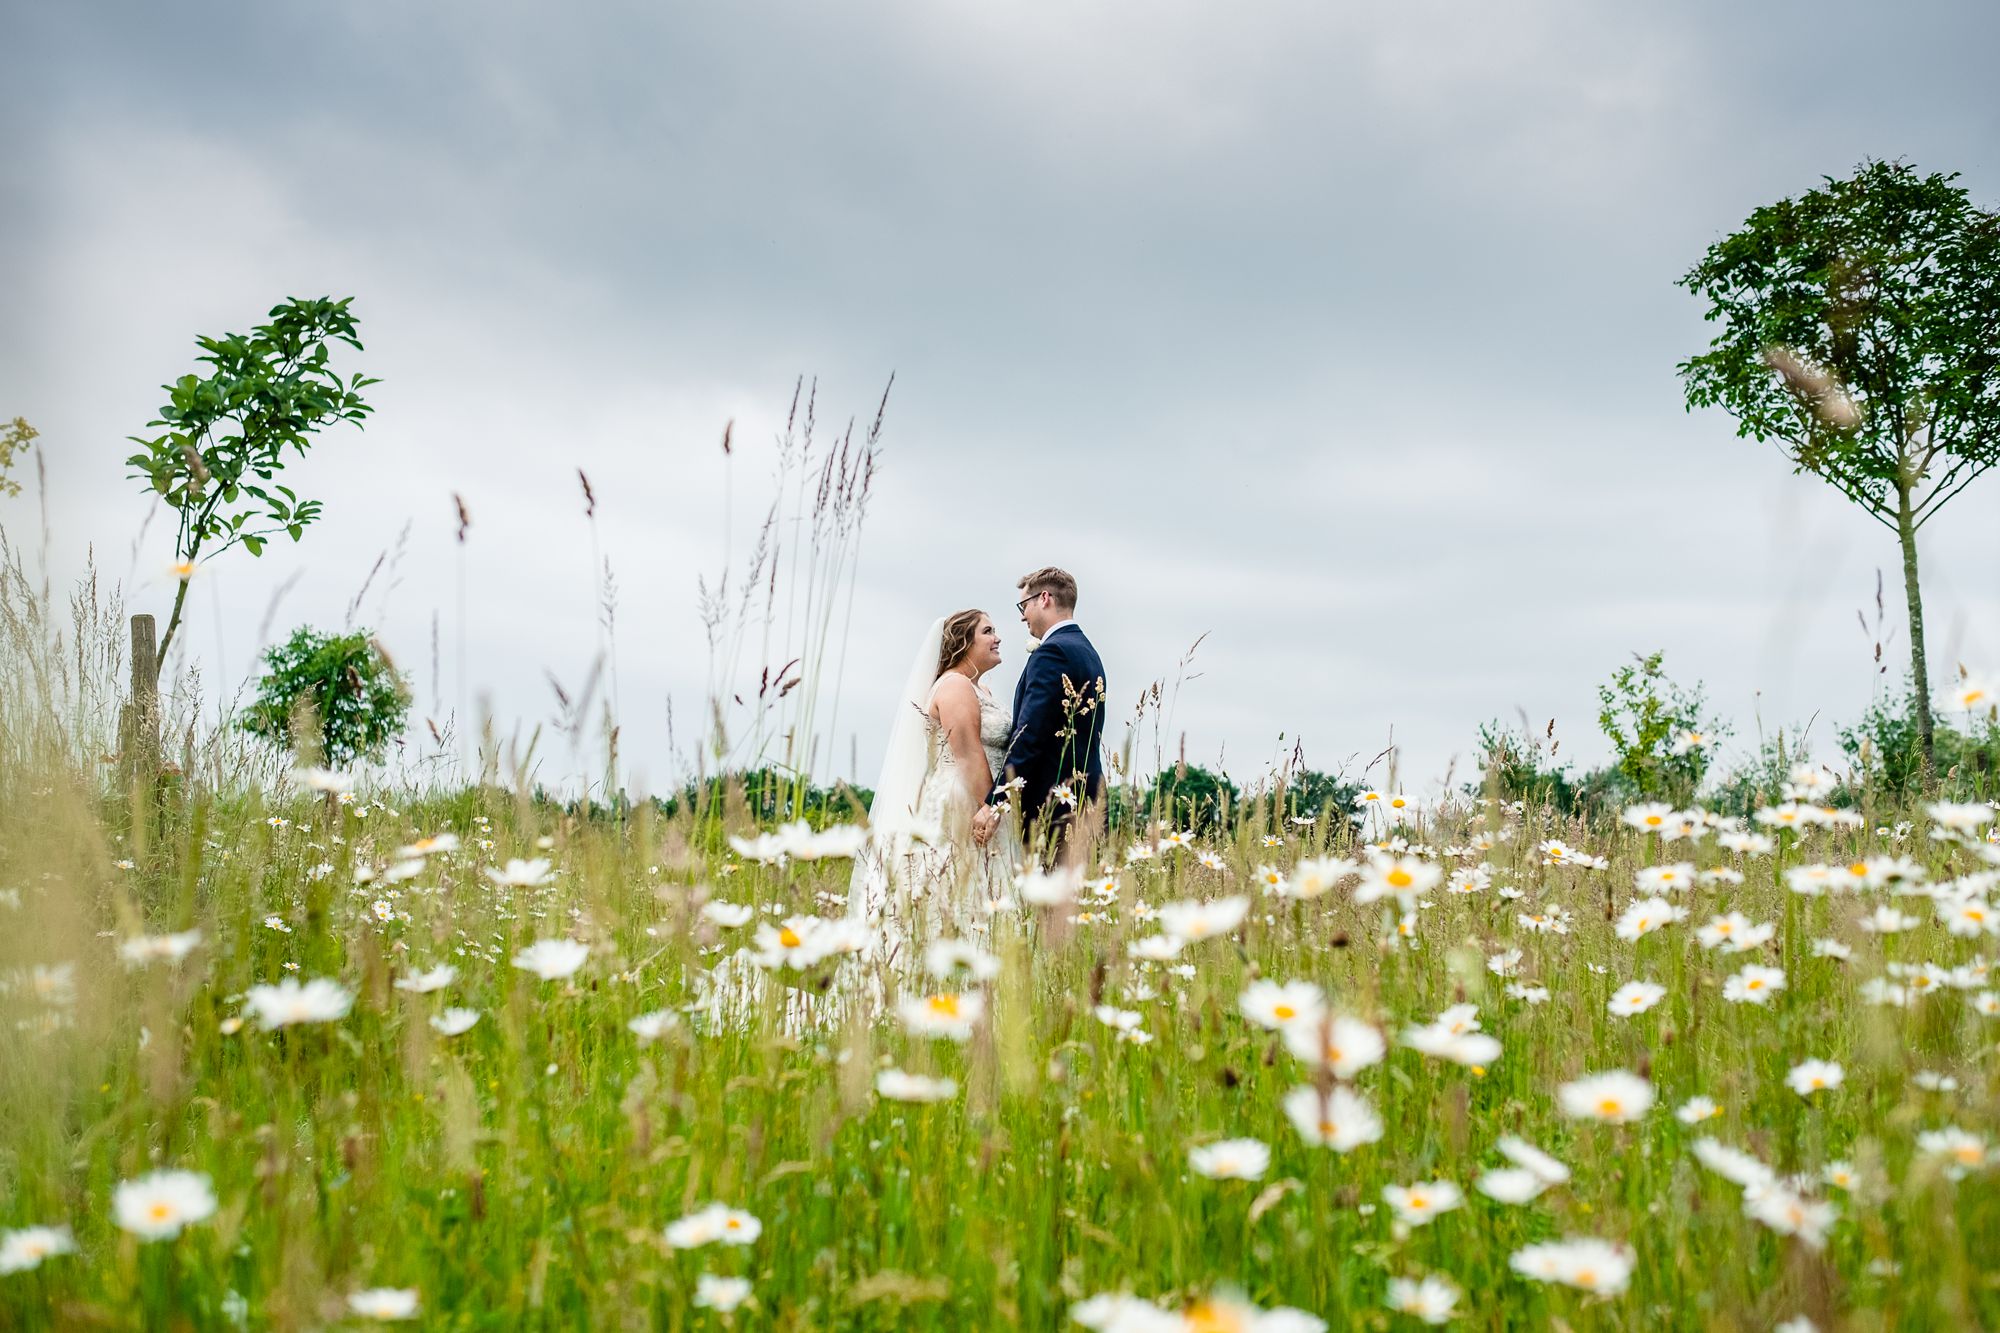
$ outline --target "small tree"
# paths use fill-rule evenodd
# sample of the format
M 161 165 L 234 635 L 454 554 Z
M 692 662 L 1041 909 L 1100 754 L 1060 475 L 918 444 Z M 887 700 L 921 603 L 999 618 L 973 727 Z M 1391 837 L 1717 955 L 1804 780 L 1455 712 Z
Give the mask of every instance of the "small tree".
M 209 375 L 188 374 L 165 387 L 170 399 L 147 427 L 164 427 L 160 435 L 131 437 L 143 450 L 127 459 L 135 476 L 177 512 L 175 557 L 180 583 L 158 651 L 163 659 L 178 629 L 189 583 L 197 561 L 239 545 L 256 557 L 270 537 L 281 531 L 297 542 L 322 506 L 273 481 L 288 447 L 303 456 L 318 429 L 346 420 L 360 426 L 372 409 L 360 397 L 363 389 L 379 381 L 356 374 L 346 381 L 329 367 L 329 345 L 336 341 L 361 350 L 348 298 L 291 299 L 270 310 L 270 321 L 249 333 L 197 338 Z
M 263 658 L 266 674 L 260 679 L 257 696 L 242 721 L 243 729 L 299 753 L 307 748 L 301 741 L 316 742 L 319 754 L 300 756 L 338 767 L 359 759 L 379 759 L 388 742 L 403 730 L 409 705 L 409 688 L 386 655 L 365 631 L 332 637 L 302 626 L 283 644 L 268 648 Z
M 1716 243 L 1678 283 L 1710 303 L 1704 318 L 1724 324 L 1707 351 L 1680 364 L 1688 408 L 1721 406 L 1737 419 L 1739 436 L 1778 442 L 1795 465 L 1828 481 L 1898 536 L 1902 552 L 1919 741 L 1926 769 L 1934 769 L 1935 751 L 1915 535 L 1937 510 L 2000 459 L 2000 215 L 1974 207 L 1952 174 L 1921 177 L 1905 163 L 1866 162 L 1853 177 L 1754 211 L 1742 229 Z
M 1701 687 L 1684 691 L 1665 676 L 1662 652 L 1655 652 L 1616 670 L 1610 682 L 1599 687 L 1601 729 L 1617 755 L 1614 770 L 1639 798 L 1690 799 L 1707 771 L 1710 753 L 1721 732 L 1705 718 Z

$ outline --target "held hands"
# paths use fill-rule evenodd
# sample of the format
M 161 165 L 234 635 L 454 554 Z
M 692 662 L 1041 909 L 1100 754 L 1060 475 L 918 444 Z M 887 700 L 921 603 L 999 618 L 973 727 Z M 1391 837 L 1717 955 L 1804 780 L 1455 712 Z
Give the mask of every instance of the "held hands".
M 1001 812 L 998 807 L 991 805 L 982 805 L 975 813 L 972 820 L 972 834 L 975 844 L 984 847 L 993 835 L 999 824 Z

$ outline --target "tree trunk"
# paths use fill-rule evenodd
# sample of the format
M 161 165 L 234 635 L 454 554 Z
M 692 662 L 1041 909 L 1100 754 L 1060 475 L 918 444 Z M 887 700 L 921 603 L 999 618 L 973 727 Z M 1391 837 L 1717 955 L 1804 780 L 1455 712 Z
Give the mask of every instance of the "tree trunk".
M 1909 621 L 1914 700 L 1926 785 L 1935 772 L 1934 725 L 1929 688 L 1913 509 L 1911 502 L 1911 487 L 1906 483 L 1898 483 L 1898 530 L 1901 547 Z
M 190 579 L 181 577 L 164 636 L 159 640 L 156 661 L 163 659 L 177 632 L 180 622 Z M 149 627 L 148 638 L 151 638 L 150 627 L 151 617 L 147 616 Z

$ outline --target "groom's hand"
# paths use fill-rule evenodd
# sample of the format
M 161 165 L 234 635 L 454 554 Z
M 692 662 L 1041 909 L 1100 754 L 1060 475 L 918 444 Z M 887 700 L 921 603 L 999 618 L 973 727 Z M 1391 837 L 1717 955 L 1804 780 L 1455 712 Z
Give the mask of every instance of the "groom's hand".
M 998 807 L 991 805 L 983 805 L 974 815 L 972 823 L 972 834 L 976 845 L 984 846 L 989 841 L 998 825 L 1000 814 Z

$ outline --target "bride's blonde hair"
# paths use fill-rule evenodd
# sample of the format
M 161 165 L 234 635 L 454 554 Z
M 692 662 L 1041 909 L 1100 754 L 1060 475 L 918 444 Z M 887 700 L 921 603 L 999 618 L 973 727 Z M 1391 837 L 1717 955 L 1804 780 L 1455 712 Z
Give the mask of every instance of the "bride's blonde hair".
M 955 613 L 945 621 L 942 632 L 938 670 L 940 676 L 963 660 L 971 649 L 981 620 L 986 619 L 986 613 L 978 609 L 968 609 Z

